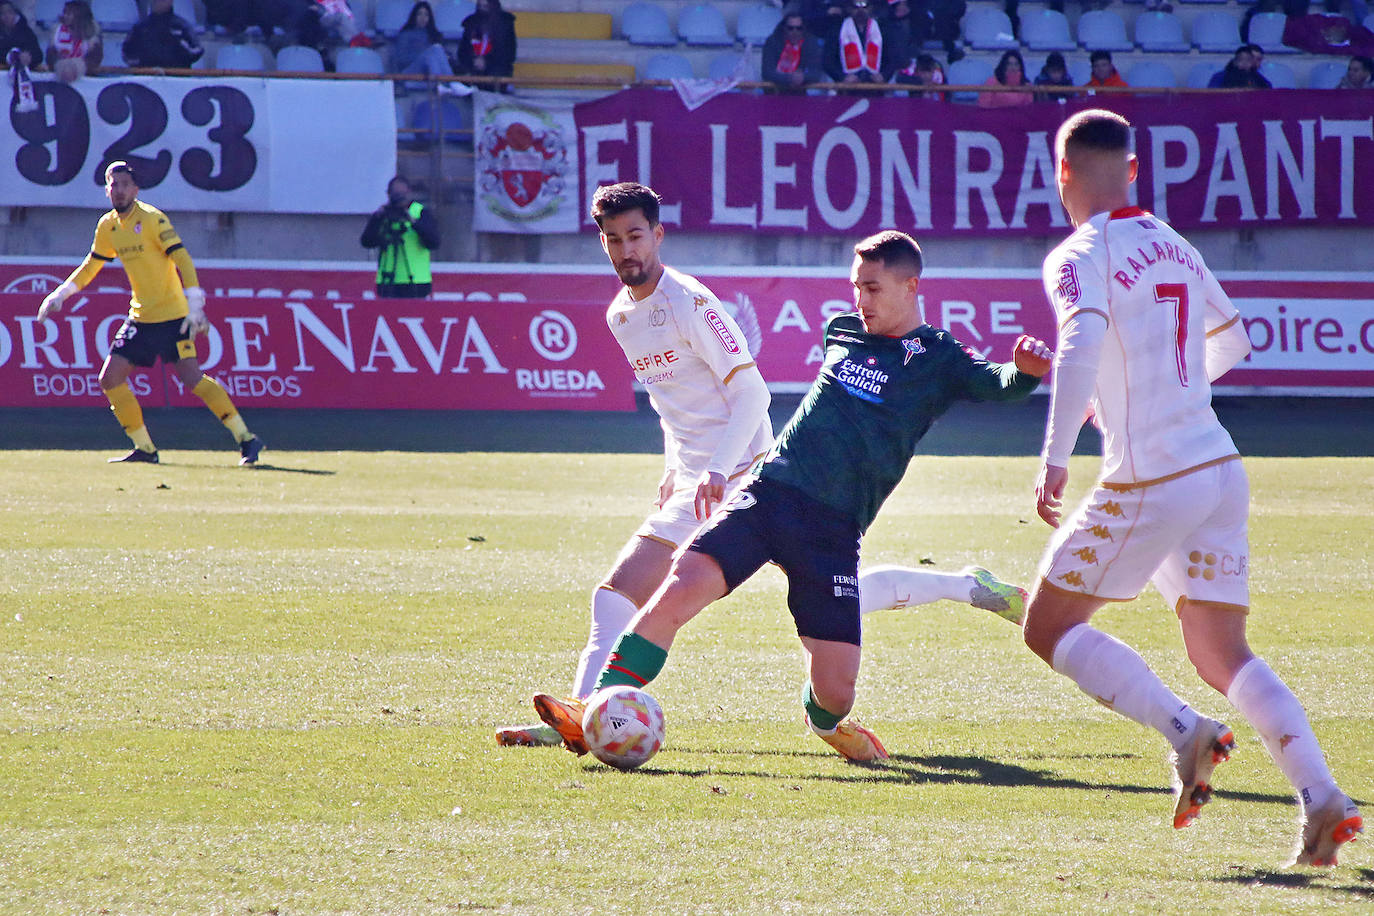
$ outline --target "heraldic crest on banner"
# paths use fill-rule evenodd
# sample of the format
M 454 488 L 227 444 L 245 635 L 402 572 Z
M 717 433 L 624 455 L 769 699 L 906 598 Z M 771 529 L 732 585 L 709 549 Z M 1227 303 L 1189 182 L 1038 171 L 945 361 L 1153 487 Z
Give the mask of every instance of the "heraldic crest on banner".
M 484 107 L 478 126 L 477 145 L 478 188 L 482 203 L 491 215 L 509 223 L 526 225 L 556 217 L 569 202 L 576 199 L 575 188 L 568 186 L 569 180 L 575 180 L 575 160 L 569 149 L 575 138 L 574 129 L 553 112 L 516 103 L 504 102 Z M 505 231 L 521 231 L 515 225 Z

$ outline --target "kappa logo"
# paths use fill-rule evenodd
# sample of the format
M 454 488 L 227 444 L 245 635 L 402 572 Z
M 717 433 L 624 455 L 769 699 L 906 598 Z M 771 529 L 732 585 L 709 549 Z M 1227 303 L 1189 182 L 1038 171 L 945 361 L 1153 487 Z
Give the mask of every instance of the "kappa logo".
M 1081 295 L 1081 290 L 1074 266 L 1071 262 L 1064 262 L 1058 272 L 1058 283 L 1056 292 L 1060 299 L 1067 305 L 1071 305 L 1077 303 Z
M 739 343 L 719 313 L 715 308 L 708 308 L 703 316 L 723 346 L 726 352 L 732 354 L 738 354 L 742 351 Z
M 708 298 L 697 294 L 693 299 L 694 307 L 694 311 L 702 308 L 708 305 L 710 301 Z
M 1086 586 L 1081 574 L 1076 571 L 1071 571 L 1058 576 L 1062 581 L 1076 588 L 1082 589 Z
M 1104 526 L 1100 525 L 1094 525 L 1087 529 L 1088 533 L 1102 540 L 1114 541 L 1110 530 Z
M 913 356 L 923 354 L 926 350 L 919 339 L 909 339 L 903 338 L 902 343 L 903 348 L 906 352 L 903 361 L 904 367 L 909 363 Z
M 1077 550 L 1072 551 L 1072 555 L 1077 557 L 1086 563 L 1097 565 L 1098 561 L 1095 549 L 1091 547 L 1084 547 Z
M 1124 518 L 1125 514 L 1118 502 L 1112 501 L 1107 501 L 1102 505 L 1101 510 L 1108 515 L 1117 518 Z

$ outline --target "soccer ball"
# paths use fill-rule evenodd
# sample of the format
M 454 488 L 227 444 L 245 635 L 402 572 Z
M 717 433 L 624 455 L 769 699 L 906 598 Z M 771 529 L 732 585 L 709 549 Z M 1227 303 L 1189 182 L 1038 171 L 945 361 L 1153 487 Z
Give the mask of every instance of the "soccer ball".
M 665 717 L 657 701 L 645 691 L 630 686 L 614 686 L 597 691 L 589 698 L 582 722 L 584 736 L 590 753 L 604 763 L 622 770 L 629 770 L 643 765 L 660 750 L 665 736 Z

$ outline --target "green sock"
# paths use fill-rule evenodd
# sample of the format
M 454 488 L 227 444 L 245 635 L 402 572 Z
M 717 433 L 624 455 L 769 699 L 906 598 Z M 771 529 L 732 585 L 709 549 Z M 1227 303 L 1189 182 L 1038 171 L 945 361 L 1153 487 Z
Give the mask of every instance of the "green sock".
M 825 709 L 816 701 L 810 680 L 803 685 L 802 699 L 808 721 L 813 729 L 827 734 L 833 732 L 844 716 L 834 714 Z
M 605 665 L 600 672 L 595 686 L 596 690 L 612 686 L 622 686 L 643 687 L 660 673 L 667 657 L 667 651 L 636 633 L 627 631 L 619 637 Z

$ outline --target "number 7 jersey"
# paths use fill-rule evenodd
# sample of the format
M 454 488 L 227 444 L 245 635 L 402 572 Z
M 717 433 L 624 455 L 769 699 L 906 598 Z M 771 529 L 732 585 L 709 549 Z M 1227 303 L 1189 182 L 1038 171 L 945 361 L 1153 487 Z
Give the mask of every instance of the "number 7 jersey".
M 1233 441 L 1213 412 L 1205 359 L 1208 336 L 1240 319 L 1237 311 L 1194 247 L 1164 222 L 1137 207 L 1096 214 L 1054 250 L 1044 261 L 1043 283 L 1060 327 L 1074 314 L 1097 313 L 1107 321 L 1092 401 L 1095 421 L 1103 436 L 1103 482 L 1133 486 L 1148 485 L 1237 454 Z

